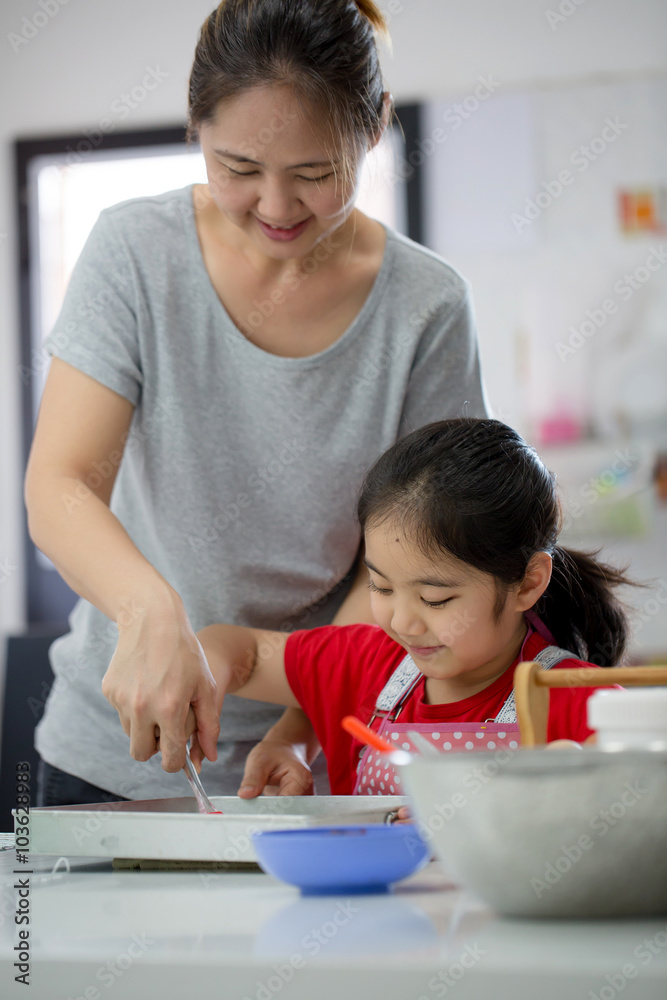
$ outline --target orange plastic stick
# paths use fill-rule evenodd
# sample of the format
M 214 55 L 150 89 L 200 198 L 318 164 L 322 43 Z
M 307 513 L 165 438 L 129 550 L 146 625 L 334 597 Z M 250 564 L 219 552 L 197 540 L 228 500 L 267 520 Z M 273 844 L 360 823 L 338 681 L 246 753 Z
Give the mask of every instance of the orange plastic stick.
M 360 742 L 370 746 L 382 752 L 395 752 L 396 747 L 388 741 L 381 737 L 357 718 L 353 716 L 347 716 L 342 719 L 341 723 L 341 727 Z

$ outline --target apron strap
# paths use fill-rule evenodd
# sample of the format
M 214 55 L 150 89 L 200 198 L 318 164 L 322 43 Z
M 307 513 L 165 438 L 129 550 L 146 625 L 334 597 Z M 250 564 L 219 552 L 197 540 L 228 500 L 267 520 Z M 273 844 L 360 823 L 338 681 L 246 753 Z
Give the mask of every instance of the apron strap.
M 378 715 L 386 716 L 393 712 L 393 722 L 397 718 L 403 705 L 423 675 L 408 653 L 400 662 L 378 696 L 373 714 L 368 724 L 370 726 Z M 535 657 L 535 661 L 539 662 L 543 669 L 549 669 L 564 659 L 577 659 L 575 654 L 552 645 L 539 652 Z M 513 689 L 493 722 L 509 724 L 517 722 L 514 694 Z
M 545 670 L 551 669 L 556 664 L 566 659 L 577 659 L 575 654 L 552 645 L 546 647 L 537 654 L 534 658 Z M 515 724 L 517 721 L 515 702 L 514 689 L 512 690 L 494 721 L 495 723 L 510 724 Z
M 397 718 L 403 704 L 423 675 L 408 653 L 398 665 L 377 698 L 374 712 L 370 721 L 369 726 L 377 716 L 381 714 L 385 716 L 394 711 Z

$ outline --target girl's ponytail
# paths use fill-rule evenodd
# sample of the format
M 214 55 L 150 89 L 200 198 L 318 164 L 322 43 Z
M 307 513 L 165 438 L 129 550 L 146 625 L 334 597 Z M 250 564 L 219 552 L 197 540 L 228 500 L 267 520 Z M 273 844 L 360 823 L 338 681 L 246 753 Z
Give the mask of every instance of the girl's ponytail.
M 612 666 L 621 661 L 629 635 L 625 610 L 613 591 L 617 586 L 631 583 L 619 569 L 597 560 L 596 555 L 568 549 L 557 545 L 552 552 L 553 567 L 551 581 L 535 609 L 554 636 L 560 646 L 575 653 L 579 658 L 600 666 Z

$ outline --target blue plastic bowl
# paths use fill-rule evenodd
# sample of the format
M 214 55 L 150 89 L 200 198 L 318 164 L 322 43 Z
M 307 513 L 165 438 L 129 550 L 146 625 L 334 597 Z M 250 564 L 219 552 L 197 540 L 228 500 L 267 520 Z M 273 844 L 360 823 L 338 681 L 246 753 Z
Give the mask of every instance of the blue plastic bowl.
M 304 894 L 338 894 L 387 892 L 390 885 L 419 870 L 429 859 L 430 851 L 412 823 L 387 826 L 378 824 L 310 828 L 256 832 L 252 836 L 259 863 L 263 870 L 280 880 L 299 887 Z

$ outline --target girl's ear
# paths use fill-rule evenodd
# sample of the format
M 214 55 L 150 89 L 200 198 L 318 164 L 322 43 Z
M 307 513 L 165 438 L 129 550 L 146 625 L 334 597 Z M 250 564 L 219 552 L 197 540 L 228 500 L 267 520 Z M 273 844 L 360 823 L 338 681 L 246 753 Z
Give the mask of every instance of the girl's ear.
M 516 594 L 515 608 L 519 611 L 525 611 L 531 608 L 539 599 L 547 588 L 551 578 L 552 568 L 552 558 L 545 550 L 533 555 L 528 564 L 524 578 Z

